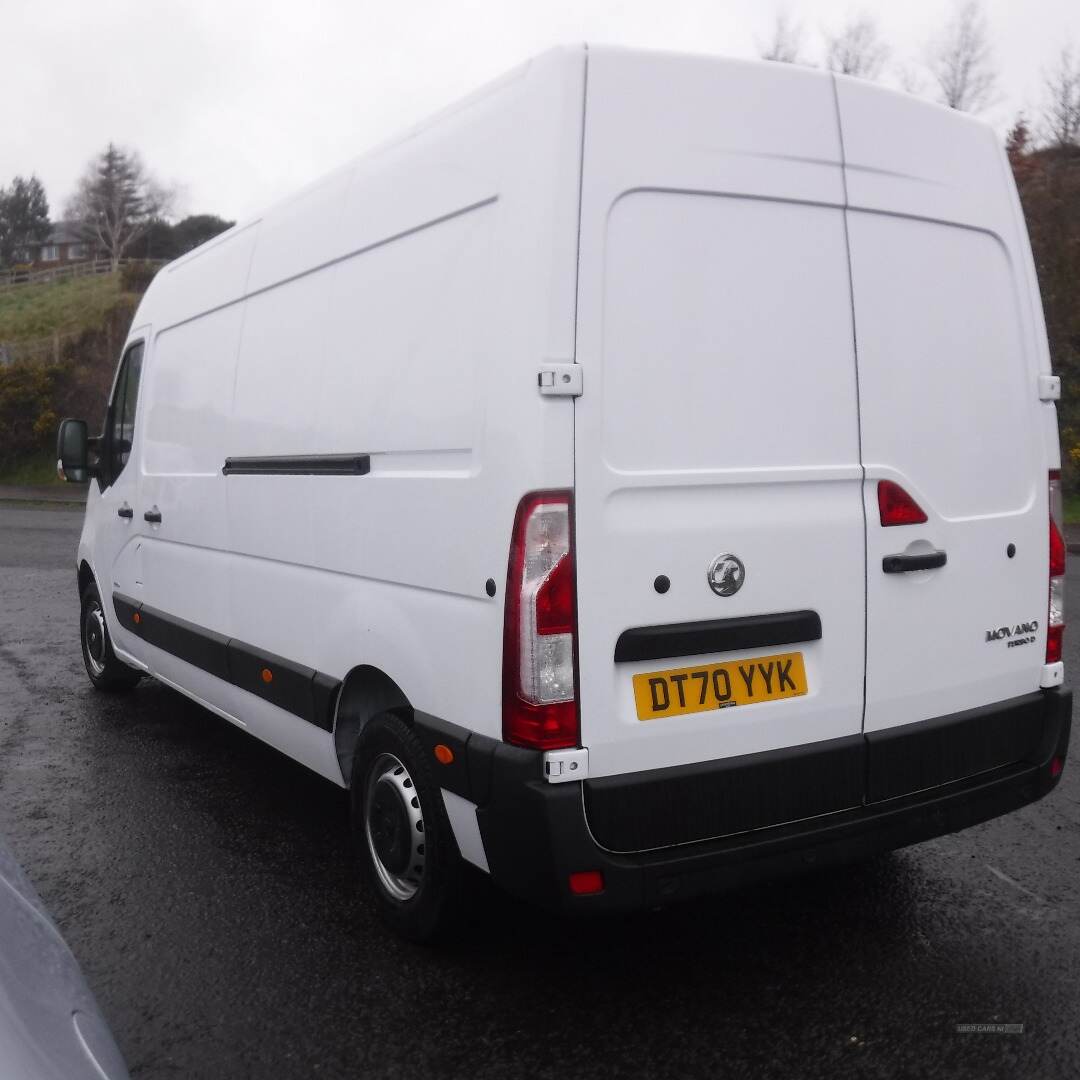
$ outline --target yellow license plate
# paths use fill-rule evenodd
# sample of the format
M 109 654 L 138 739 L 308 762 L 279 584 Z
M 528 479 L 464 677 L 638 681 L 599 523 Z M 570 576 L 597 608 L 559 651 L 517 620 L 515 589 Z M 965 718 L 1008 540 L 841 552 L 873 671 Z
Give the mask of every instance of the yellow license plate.
M 796 652 L 640 674 L 632 677 L 638 720 L 646 720 L 714 710 L 765 701 L 801 696 L 807 694 L 807 682 L 802 653 Z

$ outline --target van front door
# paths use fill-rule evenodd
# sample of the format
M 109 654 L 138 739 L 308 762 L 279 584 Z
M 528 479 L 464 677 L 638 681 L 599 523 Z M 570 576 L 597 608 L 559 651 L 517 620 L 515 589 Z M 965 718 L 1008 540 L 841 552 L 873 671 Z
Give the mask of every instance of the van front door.
M 129 344 L 121 359 L 107 411 L 100 449 L 97 483 L 102 494 L 93 507 L 98 520 L 94 532 L 94 568 L 115 646 L 137 657 L 141 656 L 141 645 L 138 638 L 126 630 L 114 617 L 112 595 L 118 593 L 141 601 L 142 579 L 142 509 L 139 503 L 139 472 L 136 462 L 136 417 L 144 354 L 144 341 L 140 339 Z

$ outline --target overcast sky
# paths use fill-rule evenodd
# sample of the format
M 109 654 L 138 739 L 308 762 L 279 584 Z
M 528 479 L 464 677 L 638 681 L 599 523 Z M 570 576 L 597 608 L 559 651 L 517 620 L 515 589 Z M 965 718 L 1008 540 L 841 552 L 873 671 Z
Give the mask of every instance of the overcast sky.
M 56 218 L 88 160 L 110 140 L 138 149 L 155 175 L 181 190 L 180 210 L 243 218 L 555 43 L 587 41 L 752 57 L 769 34 L 776 8 L 766 0 L 414 0 L 403 3 L 337 0 L 0 0 L 0 36 L 4 91 L 0 106 L 0 184 L 35 171 L 43 180 Z M 985 0 L 1000 76 L 1001 100 L 983 115 L 1003 132 L 1018 109 L 1038 111 L 1043 75 L 1067 40 L 1080 41 L 1080 1 L 1066 0 Z M 949 16 L 950 4 L 928 0 L 890 0 L 861 4 L 856 0 L 788 0 L 783 9 L 804 26 L 807 51 L 820 59 L 820 30 L 840 26 L 852 12 L 870 11 L 898 61 L 916 65 Z

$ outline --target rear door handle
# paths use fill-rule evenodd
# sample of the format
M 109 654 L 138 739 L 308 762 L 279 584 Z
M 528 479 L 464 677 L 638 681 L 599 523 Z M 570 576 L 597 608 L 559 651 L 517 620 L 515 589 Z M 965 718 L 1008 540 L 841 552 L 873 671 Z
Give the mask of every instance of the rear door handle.
M 937 550 L 926 553 L 890 555 L 883 558 L 881 567 L 885 573 L 890 574 L 903 573 L 940 568 L 946 565 L 947 557 L 945 550 Z
M 161 512 L 155 507 L 145 512 L 143 516 L 145 521 L 151 523 L 160 523 L 162 520 Z
M 118 517 L 125 519 L 132 519 L 134 514 L 133 509 L 125 503 L 117 511 Z

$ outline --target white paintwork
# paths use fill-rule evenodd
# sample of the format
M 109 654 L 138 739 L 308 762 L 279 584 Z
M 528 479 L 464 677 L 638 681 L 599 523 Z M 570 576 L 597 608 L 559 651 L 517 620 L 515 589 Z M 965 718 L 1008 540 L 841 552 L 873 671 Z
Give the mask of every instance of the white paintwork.
M 589 775 L 589 753 L 587 748 L 545 751 L 543 758 L 543 775 L 549 783 L 563 783 L 587 779 Z
M 837 80 L 848 180 L 848 220 L 858 358 L 863 461 L 866 471 L 868 598 L 866 731 L 892 727 L 1017 696 L 1039 687 L 1045 654 L 1049 467 L 1043 427 L 1054 418 L 1054 404 L 1040 401 L 1039 375 L 1050 370 L 1039 326 L 1031 318 L 1039 300 L 1025 271 L 1028 250 L 1003 149 L 993 131 L 976 121 L 855 80 Z M 929 518 L 925 525 L 882 529 L 878 522 L 876 480 L 895 479 L 917 500 Z M 949 563 L 939 571 L 885 576 L 880 569 L 883 556 L 921 548 L 945 549 Z M 1009 649 L 1005 641 L 986 642 L 986 630 L 1033 620 L 1040 624 L 1035 644 Z M 1015 559 L 1006 558 L 1007 544 L 1016 544 Z
M 1050 688 L 1064 684 L 1064 665 L 1062 660 L 1054 663 L 1044 665 L 1039 682 L 1040 688 Z
M 1061 395 L 1061 380 L 1059 376 L 1044 373 L 1040 373 L 1038 377 L 1039 397 L 1041 401 L 1056 401 L 1060 399 Z
M 1047 476 L 1060 463 L 1049 361 L 1030 250 L 1006 161 L 991 130 L 972 120 L 862 83 L 799 67 L 575 47 L 546 54 L 457 106 L 172 264 L 155 279 L 134 321 L 147 349 L 132 462 L 112 489 L 91 488 L 81 552 L 101 581 L 167 611 L 337 677 L 366 664 L 387 674 L 416 707 L 488 736 L 500 736 L 503 594 L 514 509 L 526 491 L 575 489 L 582 742 L 592 777 L 741 755 L 921 720 L 1045 686 Z M 803 646 L 811 693 L 805 697 L 642 724 L 634 716 L 631 675 L 678 663 L 613 664 L 614 642 L 627 627 L 806 609 L 822 615 L 823 639 Z M 106 603 L 111 633 L 124 654 L 335 782 L 343 783 L 331 736 L 122 632 Z M 222 476 L 226 455 L 371 453 L 368 477 Z M 926 526 L 881 529 L 874 494 L 881 477 L 900 481 L 930 515 Z M 949 552 L 944 570 L 885 577 L 882 556 L 933 546 Z M 723 551 L 744 560 L 746 585 L 723 599 L 707 588 L 706 568 Z M 987 628 L 1038 618 L 1038 643 L 1010 650 L 985 643 Z M 449 798 L 460 846 L 474 853 L 475 814 Z M 137 511 L 129 524 L 114 513 L 124 499 Z M 160 527 L 141 520 L 152 504 L 163 512 Z M 658 573 L 672 579 L 668 594 L 653 591 Z
M 153 676 L 159 681 L 189 698 L 201 706 L 213 712 L 220 717 L 239 727 L 246 729 L 247 725 L 237 717 L 201 697 L 191 689 L 183 684 L 175 682 L 163 674 L 159 666 Z M 198 672 L 192 672 L 192 676 L 197 677 Z
M 113 483 L 101 493 L 94 484 L 89 490 L 83 534 L 80 543 L 80 562 L 84 559 L 93 567 L 107 618 L 111 613 L 110 595 L 115 589 L 133 597 L 141 597 L 144 578 L 143 569 L 144 551 L 140 527 L 139 468 L 133 452 L 127 463 Z M 147 339 L 150 329 L 136 318 L 123 353 L 135 344 Z M 123 649 L 138 642 L 119 625 L 114 629 L 110 621 L 110 632 L 118 648 Z M 135 511 L 132 518 L 120 518 L 117 511 L 128 506 Z M 111 399 L 119 373 L 119 364 L 110 395 Z
M 490 872 L 485 849 L 477 818 L 477 805 L 452 792 L 441 788 L 441 793 L 447 813 L 460 853 L 464 859 L 485 872 Z
M 534 380 L 541 362 L 573 360 L 578 209 L 586 51 L 579 47 L 542 56 L 440 116 L 167 267 L 153 282 L 135 320 L 147 344 L 129 485 L 90 491 L 81 555 L 102 581 L 161 609 L 343 679 L 357 665 L 375 666 L 405 690 L 414 706 L 494 737 L 501 733 L 502 612 L 509 540 L 517 502 L 524 491 L 573 484 L 573 399 L 541 399 Z M 343 783 L 332 736 L 123 632 L 106 602 L 110 631 L 122 652 L 338 784 Z M 225 456 L 371 452 L 367 478 L 222 476 Z M 111 572 L 120 548 L 140 543 L 143 586 Z M 122 496 L 137 511 L 131 524 L 114 517 Z M 160 527 L 141 520 L 152 504 L 163 513 Z M 488 577 L 500 586 L 495 600 L 485 594 Z
M 831 77 L 805 69 L 606 51 L 590 55 L 582 220 L 578 356 L 588 388 L 576 406 L 580 690 L 583 736 L 593 777 L 727 757 L 859 733 L 863 710 L 864 542 L 854 348 L 844 220 L 841 151 Z M 819 611 L 824 639 L 803 648 L 811 692 L 802 698 L 641 723 L 634 708 L 631 675 L 680 665 L 677 660 L 613 665 L 615 640 L 628 627 L 797 610 Z M 747 567 L 745 586 L 733 597 L 719 598 L 709 588 L 705 571 L 720 553 L 735 553 Z M 652 589 L 658 573 L 673 583 L 664 596 Z

